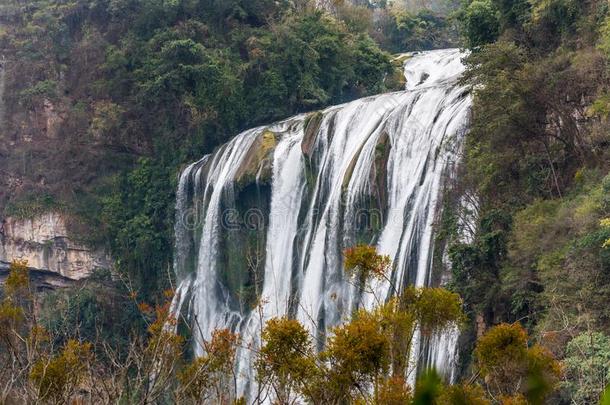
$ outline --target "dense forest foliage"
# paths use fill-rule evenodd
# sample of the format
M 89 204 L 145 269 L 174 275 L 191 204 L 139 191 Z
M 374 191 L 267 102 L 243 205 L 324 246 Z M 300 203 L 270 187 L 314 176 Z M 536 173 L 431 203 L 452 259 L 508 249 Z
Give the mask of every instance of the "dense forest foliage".
M 373 312 L 356 314 L 353 321 L 335 330 L 327 350 L 316 354 L 302 325 L 287 319 L 276 319 L 265 328 L 257 371 L 259 380 L 287 404 L 299 395 L 313 403 L 456 404 L 597 403 L 610 380 L 610 207 L 610 18 L 607 0 L 463 0 L 450 14 L 409 1 L 410 8 L 391 6 L 383 1 L 333 2 L 323 11 L 306 1 L 240 0 L 7 0 L 0 5 L 0 47 L 5 69 L 2 141 L 0 145 L 0 209 L 4 215 L 28 217 L 49 209 L 70 212 L 74 237 L 111 250 L 124 283 L 98 273 L 74 294 L 68 290 L 49 294 L 43 306 L 30 294 L 17 263 L 0 308 L 0 338 L 14 364 L 26 364 L 19 381 L 22 399 L 65 402 L 96 376 L 106 376 L 96 398 L 153 403 L 162 399 L 196 403 L 203 398 L 226 403 L 240 400 L 224 393 L 231 383 L 238 337 L 219 330 L 200 359 L 182 358 L 185 342 L 161 327 L 169 322 L 166 305 L 172 261 L 173 208 L 177 174 L 184 164 L 209 152 L 242 129 L 370 94 L 395 89 L 390 53 L 461 45 L 471 50 L 463 83 L 471 87 L 475 105 L 458 180 L 445 200 L 446 209 L 439 225 L 439 239 L 448 240 L 453 278 L 448 288 L 461 297 L 443 290 L 408 290 L 400 300 Z M 461 324 L 459 382 L 446 387 L 435 374 L 424 375 L 413 390 L 388 370 L 396 369 L 397 352 L 408 353 L 411 333 L 414 324 L 429 321 L 431 313 L 443 328 L 450 323 Z M 459 222 L 475 217 L 474 240 L 465 244 L 457 231 Z M 33 319 L 26 316 L 30 307 L 58 308 Z M 167 368 L 157 379 L 148 379 L 159 364 Z M 353 266 L 361 275 L 366 269 L 366 259 Z M 448 304 L 439 308 L 427 299 Z M 459 302 L 465 313 L 454 310 Z
M 608 120 L 608 70 L 610 21 L 607 1 L 580 1 L 564 0 L 530 1 L 473 0 L 464 2 L 459 14 L 468 46 L 473 47 L 471 56 L 467 58 L 468 71 L 464 80 L 474 88 L 473 120 L 465 151 L 465 165 L 458 187 L 467 197 L 466 202 L 454 201 L 454 216 L 446 219 L 445 227 L 452 229 L 461 215 L 474 211 L 479 220 L 473 244 L 454 243 L 450 253 L 453 264 L 453 289 L 463 297 L 471 322 L 470 332 L 463 335 L 463 367 L 468 367 L 475 339 L 487 326 L 503 322 L 520 322 L 564 363 L 565 382 L 554 398 L 555 403 L 596 403 L 610 376 L 608 358 L 610 271 L 609 228 L 607 219 L 610 214 L 610 124 Z

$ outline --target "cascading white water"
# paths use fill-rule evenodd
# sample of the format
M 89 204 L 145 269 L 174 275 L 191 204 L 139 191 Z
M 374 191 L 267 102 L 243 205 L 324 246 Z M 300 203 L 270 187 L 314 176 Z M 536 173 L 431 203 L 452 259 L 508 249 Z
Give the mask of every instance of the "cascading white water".
M 275 125 L 253 129 L 239 135 L 215 153 L 189 166 L 182 174 L 178 190 L 176 232 L 176 272 L 180 282 L 174 309 L 188 314 L 195 337 L 195 353 L 201 354 L 202 339 L 209 339 L 215 328 L 229 328 L 240 333 L 246 344 L 257 346 L 262 324 L 269 318 L 286 314 L 295 317 L 308 327 L 321 346 L 328 330 L 345 319 L 358 307 L 371 308 L 395 293 L 389 282 L 374 281 L 371 292 L 366 292 L 347 281 L 342 268 L 342 250 L 358 243 L 375 244 L 380 252 L 393 258 L 392 285 L 399 289 L 411 283 L 417 286 L 430 285 L 434 243 L 433 226 L 439 212 L 444 181 L 454 169 L 468 120 L 471 98 L 457 82 L 464 69 L 460 50 L 441 50 L 412 55 L 405 64 L 406 90 L 359 100 L 312 114 L 298 116 Z M 452 333 L 432 338 L 428 345 L 426 362 L 442 370 L 450 370 L 457 334 Z M 252 396 L 255 389 L 251 350 L 245 348 L 238 353 L 238 393 Z M 420 363 L 421 343 L 415 342 L 412 361 Z M 253 245 L 262 247 L 252 258 L 249 253 Z M 251 309 L 255 302 L 261 303 L 256 311 Z

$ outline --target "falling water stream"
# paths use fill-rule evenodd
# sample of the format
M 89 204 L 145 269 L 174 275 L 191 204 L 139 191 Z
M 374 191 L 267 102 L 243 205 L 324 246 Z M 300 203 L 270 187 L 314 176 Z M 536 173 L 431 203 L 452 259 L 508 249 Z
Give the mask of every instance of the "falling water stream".
M 246 345 L 258 346 L 262 324 L 272 317 L 286 315 L 296 318 L 308 328 L 321 347 L 329 329 L 345 320 L 358 307 L 372 308 L 377 302 L 390 298 L 394 290 L 387 281 L 374 281 L 370 293 L 348 281 L 342 267 L 342 250 L 358 243 L 375 244 L 380 252 L 393 258 L 392 284 L 400 288 L 410 284 L 421 286 L 434 285 L 438 277 L 433 276 L 434 224 L 439 215 L 446 180 L 454 173 L 468 121 L 471 98 L 457 80 L 464 71 L 459 50 L 439 50 L 412 55 L 405 63 L 406 90 L 362 99 L 315 113 L 297 116 L 276 124 L 245 131 L 210 155 L 188 166 L 182 173 L 177 194 L 176 249 L 175 270 L 180 283 L 174 304 L 175 311 L 186 315 L 193 328 L 195 354 L 202 354 L 202 339 L 209 339 L 214 328 L 229 328 L 240 333 Z M 413 363 L 432 365 L 451 376 L 457 333 L 433 337 L 426 345 L 416 341 L 413 350 Z M 255 390 L 252 351 L 245 347 L 238 352 L 238 392 L 248 396 Z

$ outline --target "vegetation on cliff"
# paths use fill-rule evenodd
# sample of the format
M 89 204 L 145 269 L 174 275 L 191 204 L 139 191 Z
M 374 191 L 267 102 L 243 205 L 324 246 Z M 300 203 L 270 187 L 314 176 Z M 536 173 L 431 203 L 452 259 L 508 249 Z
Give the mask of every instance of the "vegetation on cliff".
M 610 213 L 610 124 L 607 111 L 607 95 L 609 88 L 608 5 L 606 1 L 583 1 L 561 0 L 527 1 L 476 0 L 465 1 L 459 14 L 473 54 L 467 59 L 468 71 L 464 80 L 473 87 L 474 101 L 472 127 L 467 139 L 463 172 L 457 188 L 469 197 L 468 209 L 475 211 L 478 219 L 473 243 L 454 242 L 450 250 L 453 267 L 453 289 L 463 297 L 471 321 L 470 332 L 463 335 L 463 372 L 473 365 L 472 351 L 476 337 L 488 327 L 501 322 L 520 322 L 527 327 L 533 337 L 560 358 L 566 358 L 565 384 L 553 399 L 554 403 L 596 403 L 608 382 L 609 363 L 603 359 L 605 347 L 598 346 L 610 333 L 608 298 L 610 283 L 610 252 L 606 243 L 610 229 L 604 225 Z M 455 220 L 459 220 L 464 203 L 455 201 Z

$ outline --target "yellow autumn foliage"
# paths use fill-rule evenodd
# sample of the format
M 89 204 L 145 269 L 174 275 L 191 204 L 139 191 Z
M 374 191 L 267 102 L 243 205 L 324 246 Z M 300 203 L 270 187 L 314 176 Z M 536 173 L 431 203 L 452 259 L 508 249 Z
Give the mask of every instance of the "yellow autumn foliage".
M 92 345 L 89 343 L 81 343 L 75 340 L 69 340 L 61 352 L 54 357 L 48 358 L 40 358 L 33 366 L 30 372 L 30 379 L 34 385 L 40 399 L 51 402 L 58 403 L 67 401 L 77 389 L 84 377 L 90 361 L 92 358 Z

